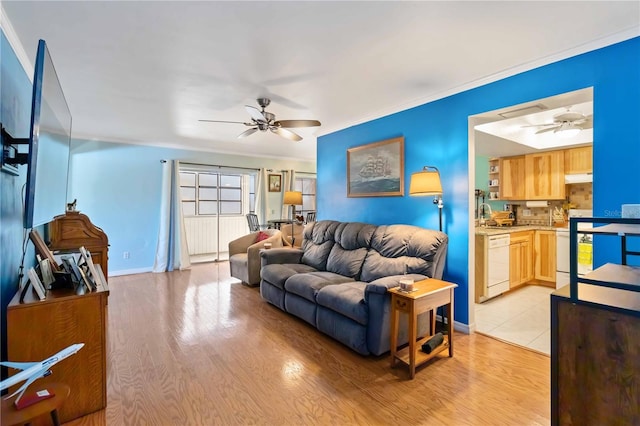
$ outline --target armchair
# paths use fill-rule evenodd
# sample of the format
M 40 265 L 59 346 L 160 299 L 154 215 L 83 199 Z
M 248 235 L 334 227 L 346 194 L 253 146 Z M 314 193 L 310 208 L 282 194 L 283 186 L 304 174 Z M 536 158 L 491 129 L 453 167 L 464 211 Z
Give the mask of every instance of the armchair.
M 273 247 L 282 247 L 283 243 L 281 231 L 274 229 L 267 229 L 262 231 L 269 236 L 267 239 L 256 242 L 259 232 L 253 232 L 244 236 L 229 242 L 229 260 L 231 276 L 240 280 L 244 283 L 253 286 L 260 284 L 260 270 L 261 266 L 260 249 L 263 249 L 265 243 L 271 243 Z
M 303 237 L 304 225 L 296 222 L 292 224 L 287 224 L 282 226 L 281 230 L 282 234 L 282 238 L 284 246 L 301 247 L 303 242 Z M 292 246 L 292 241 L 291 234 L 293 229 L 294 244 Z

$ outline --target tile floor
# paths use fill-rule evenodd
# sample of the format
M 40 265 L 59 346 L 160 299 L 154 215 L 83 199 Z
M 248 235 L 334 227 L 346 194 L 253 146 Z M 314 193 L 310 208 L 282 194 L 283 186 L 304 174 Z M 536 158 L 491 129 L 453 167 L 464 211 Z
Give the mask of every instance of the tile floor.
M 476 331 L 550 355 L 550 294 L 556 289 L 540 286 L 528 285 L 511 293 L 502 295 L 481 304 L 475 304 L 475 310 Z

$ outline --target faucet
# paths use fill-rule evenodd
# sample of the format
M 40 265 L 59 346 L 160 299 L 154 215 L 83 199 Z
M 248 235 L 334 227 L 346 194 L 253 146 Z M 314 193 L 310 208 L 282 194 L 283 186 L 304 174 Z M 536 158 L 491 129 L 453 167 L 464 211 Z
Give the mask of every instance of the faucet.
M 480 203 L 478 207 L 478 217 L 479 225 L 481 226 L 485 225 L 484 212 L 482 209 L 483 206 L 486 206 L 488 209 L 490 217 L 491 217 L 492 211 L 490 205 L 487 203 Z M 482 211 L 483 213 L 480 212 Z

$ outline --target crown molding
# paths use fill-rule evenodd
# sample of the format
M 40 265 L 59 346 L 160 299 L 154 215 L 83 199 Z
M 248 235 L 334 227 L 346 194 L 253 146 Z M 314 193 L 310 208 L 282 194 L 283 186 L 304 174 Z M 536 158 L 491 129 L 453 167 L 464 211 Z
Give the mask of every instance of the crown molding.
M 30 81 L 33 82 L 33 73 L 34 67 L 16 33 L 2 5 L 0 3 L 0 27 L 5 35 L 9 43 L 12 48 Z
M 461 85 L 453 88 L 438 92 L 404 103 L 378 111 L 351 122 L 335 125 L 330 128 L 324 128 L 317 136 L 321 137 L 337 131 L 368 122 L 432 102 L 495 82 L 515 75 L 586 53 L 640 36 L 640 27 L 635 26 L 620 31 L 582 44 L 545 57 L 520 64 L 490 75 Z

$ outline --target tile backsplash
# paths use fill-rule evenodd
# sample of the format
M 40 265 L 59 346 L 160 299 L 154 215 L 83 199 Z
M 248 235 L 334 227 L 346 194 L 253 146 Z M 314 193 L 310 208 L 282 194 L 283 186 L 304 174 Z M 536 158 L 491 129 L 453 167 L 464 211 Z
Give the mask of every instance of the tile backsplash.
M 549 202 L 549 207 L 535 208 L 528 208 L 523 205 L 516 206 L 516 223 L 520 225 L 533 225 L 548 226 L 550 223 L 550 211 L 553 211 L 557 206 L 560 210 L 566 202 L 557 200 Z M 571 184 L 566 187 L 568 202 L 572 204 L 572 208 L 581 209 L 593 209 L 593 203 L 592 195 L 593 195 L 592 183 L 582 183 L 578 184 Z M 531 216 L 524 216 L 522 211 L 526 209 L 531 212 Z

